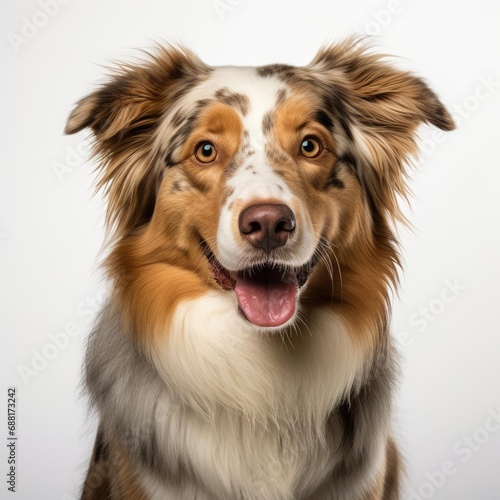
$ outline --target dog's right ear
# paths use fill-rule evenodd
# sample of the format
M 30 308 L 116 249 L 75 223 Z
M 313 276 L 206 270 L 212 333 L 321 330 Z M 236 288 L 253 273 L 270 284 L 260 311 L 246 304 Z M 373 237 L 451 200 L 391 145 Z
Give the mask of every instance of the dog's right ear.
M 113 72 L 110 80 L 93 93 L 81 99 L 71 113 L 66 124 L 65 133 L 72 134 L 80 131 L 86 128 L 90 128 L 98 140 L 105 140 L 113 138 L 116 134 L 133 130 L 138 124 L 138 119 L 142 122 L 144 117 L 151 116 L 150 110 L 160 101 L 162 94 L 161 84 L 166 88 L 171 83 L 170 70 L 158 75 L 158 82 L 151 81 L 156 77 L 151 74 L 153 66 L 148 67 L 140 66 L 127 68 L 121 67 Z
M 95 112 L 98 106 L 98 98 L 96 94 L 92 94 L 79 101 L 71 113 L 67 121 L 65 129 L 65 134 L 74 134 L 93 124 Z
M 143 116 L 148 107 L 158 100 L 159 96 L 158 89 L 149 85 L 145 76 L 149 75 L 150 71 L 144 71 L 144 68 L 131 68 L 127 71 L 121 67 L 118 71 L 113 72 L 111 79 L 95 92 L 81 99 L 71 113 L 66 124 L 65 133 L 72 134 L 80 131 L 87 127 L 91 128 L 96 138 L 102 140 L 109 139 L 120 132 L 131 128 L 137 118 Z M 170 74 L 168 73 L 162 76 L 166 80 Z
M 196 55 L 185 48 L 165 47 L 160 46 L 139 63 L 120 64 L 112 71 L 110 79 L 94 92 L 78 102 L 67 121 L 65 133 L 72 134 L 89 127 L 94 134 L 93 155 L 99 159 L 98 170 L 100 174 L 97 189 L 104 187 L 109 200 L 106 219 L 108 230 L 118 236 L 145 223 L 151 218 L 161 171 L 165 164 L 160 159 L 161 152 L 155 145 L 155 136 L 169 106 L 207 75 L 210 70 Z
M 105 140 L 124 132 L 138 125 L 144 125 L 144 119 L 152 119 L 159 106 L 165 100 L 168 89 L 177 82 L 199 76 L 209 69 L 191 52 L 184 48 L 158 46 L 155 52 L 149 55 L 144 62 L 139 64 L 127 63 L 120 64 L 112 70 L 110 79 L 96 91 L 79 101 L 69 116 L 65 129 L 65 134 L 72 134 L 80 131 L 87 127 L 91 128 L 97 139 Z
M 88 127 L 92 128 L 92 130 L 97 136 L 97 134 L 106 120 L 106 115 L 110 116 L 110 102 L 107 106 L 103 102 L 102 95 L 104 88 L 80 100 L 69 116 L 64 133 L 69 134 L 75 134 Z

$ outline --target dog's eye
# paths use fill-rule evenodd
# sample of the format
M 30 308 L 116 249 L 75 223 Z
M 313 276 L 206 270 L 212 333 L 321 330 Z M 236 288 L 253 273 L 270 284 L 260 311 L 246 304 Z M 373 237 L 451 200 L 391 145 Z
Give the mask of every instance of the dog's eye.
M 200 143 L 197 147 L 195 152 L 195 156 L 197 160 L 203 163 L 209 163 L 214 161 L 217 155 L 217 151 L 212 143 L 207 141 L 205 141 Z
M 307 158 L 315 158 L 320 154 L 322 150 L 322 146 L 319 140 L 315 137 L 311 136 L 306 136 L 302 141 L 300 149 L 300 154 Z

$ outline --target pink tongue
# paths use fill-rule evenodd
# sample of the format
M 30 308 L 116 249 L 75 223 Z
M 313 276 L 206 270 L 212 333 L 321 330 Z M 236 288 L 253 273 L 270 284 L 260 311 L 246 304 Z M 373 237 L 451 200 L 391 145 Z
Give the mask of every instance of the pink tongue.
M 295 311 L 298 286 L 294 283 L 285 283 L 281 280 L 281 276 L 277 271 L 267 270 L 260 273 L 250 278 L 247 276 L 237 278 L 234 290 L 238 301 L 239 306 L 248 320 L 257 326 L 270 327 L 276 327 L 282 325 L 292 317 Z

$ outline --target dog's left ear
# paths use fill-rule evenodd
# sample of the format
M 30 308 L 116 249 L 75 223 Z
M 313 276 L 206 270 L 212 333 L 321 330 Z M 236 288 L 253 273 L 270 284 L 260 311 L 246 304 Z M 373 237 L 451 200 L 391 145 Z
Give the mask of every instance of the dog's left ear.
M 455 127 L 452 117 L 435 94 L 423 80 L 406 71 L 399 70 L 386 62 L 382 56 L 369 52 L 363 44 L 353 40 L 322 49 L 311 63 L 311 67 L 319 70 L 330 86 L 330 95 L 337 95 L 338 107 L 333 100 L 334 113 L 341 113 L 340 120 L 344 130 L 342 143 L 346 154 L 353 159 L 358 174 L 375 207 L 382 213 L 388 212 L 393 216 L 399 216 L 396 193 L 406 197 L 405 174 L 405 165 L 408 159 L 418 153 L 416 133 L 419 125 L 423 123 L 431 124 L 443 130 L 451 130 Z

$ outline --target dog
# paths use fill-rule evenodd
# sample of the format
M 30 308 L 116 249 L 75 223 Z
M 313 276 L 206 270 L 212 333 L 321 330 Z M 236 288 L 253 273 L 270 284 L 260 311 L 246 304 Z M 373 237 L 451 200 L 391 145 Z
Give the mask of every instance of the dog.
M 397 284 L 400 261 L 394 227 L 403 217 L 397 201 L 407 196 L 407 164 L 417 153 L 417 128 L 425 122 L 446 131 L 454 128 L 453 120 L 434 92 L 422 79 L 398 68 L 356 38 L 322 48 L 309 65 L 301 67 L 279 64 L 256 67 L 210 67 L 184 46 L 158 46 L 138 62 L 120 64 L 97 90 L 79 101 L 69 117 L 65 130 L 69 135 L 90 127 L 100 174 L 98 185 L 108 197 L 107 223 L 110 246 L 104 263 L 111 285 L 111 293 L 90 336 L 86 356 L 85 383 L 100 425 L 81 499 L 289 500 L 294 499 L 376 500 L 399 499 L 403 464 L 391 431 L 391 401 L 397 375 L 397 356 L 389 334 L 390 296 Z

